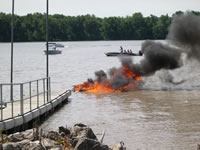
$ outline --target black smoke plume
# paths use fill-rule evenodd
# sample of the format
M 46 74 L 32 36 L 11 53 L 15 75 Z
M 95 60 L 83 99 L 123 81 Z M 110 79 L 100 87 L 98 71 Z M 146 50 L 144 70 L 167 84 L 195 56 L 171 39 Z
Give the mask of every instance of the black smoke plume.
M 146 76 L 154 74 L 157 71 L 163 69 L 172 70 L 180 67 L 183 66 L 183 54 L 184 54 L 188 57 L 186 58 L 192 59 L 194 58 L 200 61 L 200 16 L 195 15 L 190 12 L 186 12 L 185 14 L 178 15 L 174 17 L 169 29 L 169 33 L 166 40 L 168 42 L 165 44 L 160 42 L 152 41 L 148 40 L 142 43 L 142 48 L 141 50 L 144 56 L 144 57 L 140 62 L 139 64 L 135 64 L 128 58 L 122 58 L 121 61 L 122 64 L 129 64 L 137 75 Z
M 187 55 L 187 57 L 192 59 L 194 58 L 200 61 L 200 16 L 197 16 L 193 14 L 190 12 L 185 12 L 187 13 L 175 16 L 170 27 L 168 37 L 168 41 L 172 44 L 176 45 L 176 46 L 181 48 Z
M 141 60 L 140 64 L 133 64 L 132 67 L 133 67 L 136 74 L 139 75 L 145 76 L 154 74 L 157 70 L 164 69 L 175 69 L 182 66 L 181 56 L 181 52 L 179 49 L 172 47 L 169 46 L 165 44 L 159 43 L 161 42 L 150 41 L 146 40 L 148 41 L 143 42 L 142 47 L 142 52 L 144 56 L 145 57 Z

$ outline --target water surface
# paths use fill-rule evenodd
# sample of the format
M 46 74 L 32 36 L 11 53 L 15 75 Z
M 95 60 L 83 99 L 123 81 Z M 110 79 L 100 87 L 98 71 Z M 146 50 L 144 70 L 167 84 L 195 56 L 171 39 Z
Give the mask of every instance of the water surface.
M 141 86 L 130 92 L 103 94 L 98 95 L 82 93 L 73 93 L 68 104 L 63 107 L 46 121 L 42 126 L 45 130 L 53 130 L 62 125 L 72 126 L 76 123 L 81 122 L 91 126 L 95 133 L 99 136 L 105 128 L 106 134 L 104 140 L 105 144 L 113 145 L 123 140 L 129 150 L 143 149 L 158 150 L 164 149 L 168 150 L 175 149 L 195 149 L 200 140 L 200 113 L 199 109 L 200 105 L 200 96 L 199 92 L 200 84 L 200 75 L 199 64 L 195 62 L 185 62 L 185 66 L 169 72 L 174 76 L 173 80 L 177 82 L 184 81 L 182 84 L 174 84 L 163 82 L 163 77 L 166 71 L 159 71 L 155 74 L 151 76 L 143 78 Z M 120 62 L 118 58 L 114 57 L 106 57 L 104 53 L 110 51 L 118 51 L 121 45 L 126 48 L 136 52 L 141 48 L 142 41 L 100 41 L 96 42 L 62 42 L 65 46 L 61 55 L 49 56 L 50 64 L 50 73 L 52 84 L 52 92 L 57 93 L 71 88 L 75 85 L 94 77 L 94 72 L 101 69 L 107 72 L 111 67 L 120 67 Z M 14 82 L 22 82 L 42 78 L 46 76 L 46 56 L 44 55 L 45 43 L 14 43 Z M 10 81 L 9 77 L 10 73 L 10 43 L 0 43 L 0 49 L 1 53 L 0 58 L 0 83 L 5 83 Z M 133 61 L 137 63 L 143 58 L 140 57 L 132 57 Z

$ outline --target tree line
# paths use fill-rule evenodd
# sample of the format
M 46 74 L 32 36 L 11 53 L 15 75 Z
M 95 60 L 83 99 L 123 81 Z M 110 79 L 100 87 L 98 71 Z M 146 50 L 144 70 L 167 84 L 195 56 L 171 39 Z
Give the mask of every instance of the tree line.
M 156 39 L 165 39 L 168 33 L 168 29 L 172 21 L 173 16 L 178 14 L 182 14 L 182 11 L 177 11 L 171 16 L 166 15 L 162 15 L 159 17 L 152 15 L 145 17 L 140 13 L 135 13 L 131 16 L 121 17 L 110 17 L 100 18 L 93 15 L 70 16 L 66 16 L 59 14 L 49 15 L 49 41 L 80 41 L 103 40 L 133 40 Z M 22 16 L 14 15 L 14 41 L 18 42 L 37 41 L 45 41 L 46 37 L 46 18 L 45 14 L 39 13 L 35 13 L 31 14 L 27 14 L 26 16 Z M 0 42 L 9 42 L 11 38 L 11 14 L 0 13 Z M 200 12 L 193 11 L 191 12 L 197 15 L 200 15 Z

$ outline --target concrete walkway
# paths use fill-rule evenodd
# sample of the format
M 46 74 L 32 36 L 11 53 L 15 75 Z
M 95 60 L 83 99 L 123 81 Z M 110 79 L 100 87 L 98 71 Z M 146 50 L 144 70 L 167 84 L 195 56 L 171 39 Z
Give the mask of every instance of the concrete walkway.
M 68 101 L 68 98 L 71 94 L 71 90 L 67 90 L 59 95 L 52 94 L 51 100 L 49 102 L 45 101 L 44 97 L 39 97 L 39 100 L 37 97 L 33 99 L 31 99 L 31 109 L 30 106 L 30 99 L 26 100 L 13 102 L 13 108 L 11 103 L 8 103 L 6 108 L 2 109 L 1 112 L 1 116 L 3 120 L 0 121 L 0 130 L 2 131 L 6 131 L 18 128 L 19 127 L 23 127 L 35 120 L 35 119 L 45 117 L 43 116 L 49 115 L 49 112 L 53 112 L 56 108 L 59 108 L 56 106 L 61 106 L 62 103 Z M 12 107 L 13 109 L 13 116 L 12 113 Z
M 7 103 L 7 105 L 4 109 L 0 109 L 0 121 L 15 117 L 22 115 L 25 113 L 26 113 L 37 108 L 38 108 L 46 103 L 47 103 L 47 98 L 42 95 L 38 97 L 33 97 L 30 99 L 31 98 L 22 101 L 18 100 L 19 101 L 15 101 L 12 103 L 11 102 Z M 55 92 L 51 94 L 51 100 L 55 99 L 58 95 L 62 94 L 65 91 L 61 91 L 59 92 Z M 12 111 L 12 106 L 13 104 L 13 112 Z M 12 116 L 12 112 L 13 114 Z

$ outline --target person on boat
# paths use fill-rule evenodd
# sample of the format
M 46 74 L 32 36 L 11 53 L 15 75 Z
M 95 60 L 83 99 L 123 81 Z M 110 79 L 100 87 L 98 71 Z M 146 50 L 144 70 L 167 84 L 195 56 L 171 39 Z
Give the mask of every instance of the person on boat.
M 139 55 L 142 56 L 143 54 L 142 50 L 139 50 Z
M 130 53 L 132 53 L 132 50 L 130 50 Z
M 123 48 L 124 47 L 120 46 L 120 52 L 123 53 Z

